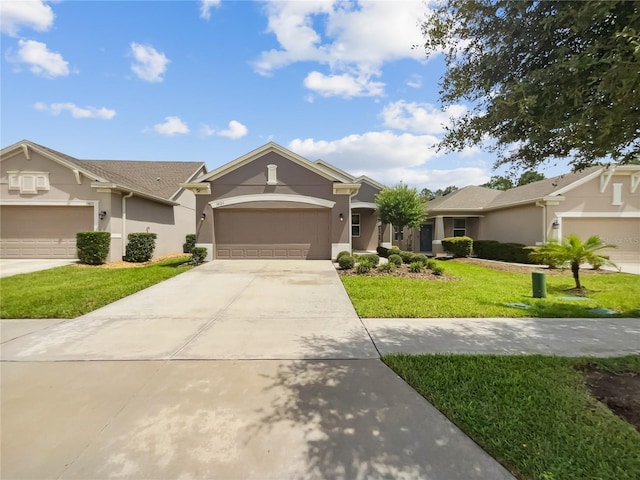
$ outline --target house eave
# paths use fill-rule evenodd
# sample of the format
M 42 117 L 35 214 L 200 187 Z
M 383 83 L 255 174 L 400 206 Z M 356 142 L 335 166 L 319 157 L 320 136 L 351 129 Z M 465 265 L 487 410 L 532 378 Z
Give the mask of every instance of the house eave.
M 98 192 L 103 193 L 109 193 L 115 191 L 121 193 L 132 193 L 136 196 L 157 202 L 172 206 L 176 206 L 180 205 L 179 203 L 174 201 L 141 192 L 119 184 L 108 182 L 93 182 L 89 185 Z
M 195 182 L 183 183 L 179 186 L 185 189 L 191 191 L 196 195 L 211 195 L 211 184 L 207 181 L 203 182 Z
M 333 195 L 352 195 L 356 194 L 359 190 L 362 184 L 356 183 L 333 183 Z

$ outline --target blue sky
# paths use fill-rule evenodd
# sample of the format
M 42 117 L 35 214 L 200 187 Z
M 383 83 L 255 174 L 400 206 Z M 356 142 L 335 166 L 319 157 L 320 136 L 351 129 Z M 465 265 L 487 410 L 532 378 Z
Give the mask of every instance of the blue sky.
M 0 0 L 2 33 L 1 104 L 1 143 L 3 148 L 25 138 L 78 158 L 91 159 L 204 161 L 211 170 L 272 140 L 311 160 L 319 158 L 356 175 L 364 174 L 390 186 L 401 181 L 421 189 L 484 183 L 492 174 L 493 156 L 476 148 L 453 154 L 436 153 L 435 145 L 450 117 L 462 114 L 467 107 L 458 104 L 443 112 L 438 102 L 438 82 L 445 69 L 441 56 L 427 59 L 422 48 L 411 47 L 422 42 L 419 24 L 427 9 L 423 1 L 181 1 L 86 1 Z M 548 176 L 557 173 L 542 170 Z

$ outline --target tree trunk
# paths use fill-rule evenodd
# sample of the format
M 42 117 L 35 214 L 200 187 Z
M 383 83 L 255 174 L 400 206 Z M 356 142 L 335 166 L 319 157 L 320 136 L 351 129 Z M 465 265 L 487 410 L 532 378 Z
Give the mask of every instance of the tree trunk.
M 571 267 L 576 286 L 577 289 L 581 289 L 581 286 L 579 276 L 579 268 L 580 264 L 577 262 L 572 262 Z

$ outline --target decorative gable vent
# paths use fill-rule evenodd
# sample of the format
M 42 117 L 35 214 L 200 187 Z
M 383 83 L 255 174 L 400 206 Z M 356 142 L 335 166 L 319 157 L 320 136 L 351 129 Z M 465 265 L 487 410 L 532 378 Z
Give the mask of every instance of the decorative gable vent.
M 18 190 L 22 194 L 36 194 L 40 191 L 49 191 L 50 187 L 49 176 L 49 172 L 37 172 L 13 171 L 8 173 L 9 181 L 9 190 L 12 191 Z
M 277 185 L 277 165 L 273 164 L 268 164 L 270 165 L 267 165 L 268 172 L 267 185 Z

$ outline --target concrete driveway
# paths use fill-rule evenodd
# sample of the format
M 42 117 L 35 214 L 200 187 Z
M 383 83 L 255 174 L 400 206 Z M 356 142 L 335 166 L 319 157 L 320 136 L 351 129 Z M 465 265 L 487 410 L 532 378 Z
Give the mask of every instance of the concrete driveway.
M 382 363 L 365 327 L 355 313 L 331 262 L 247 261 L 214 261 L 77 319 L 65 321 L 2 321 L 1 407 L 2 478 L 240 479 L 514 479 L 510 474 Z
M 45 270 L 78 262 L 74 259 L 0 259 L 0 278 L 7 277 L 19 274 L 28 273 Z

